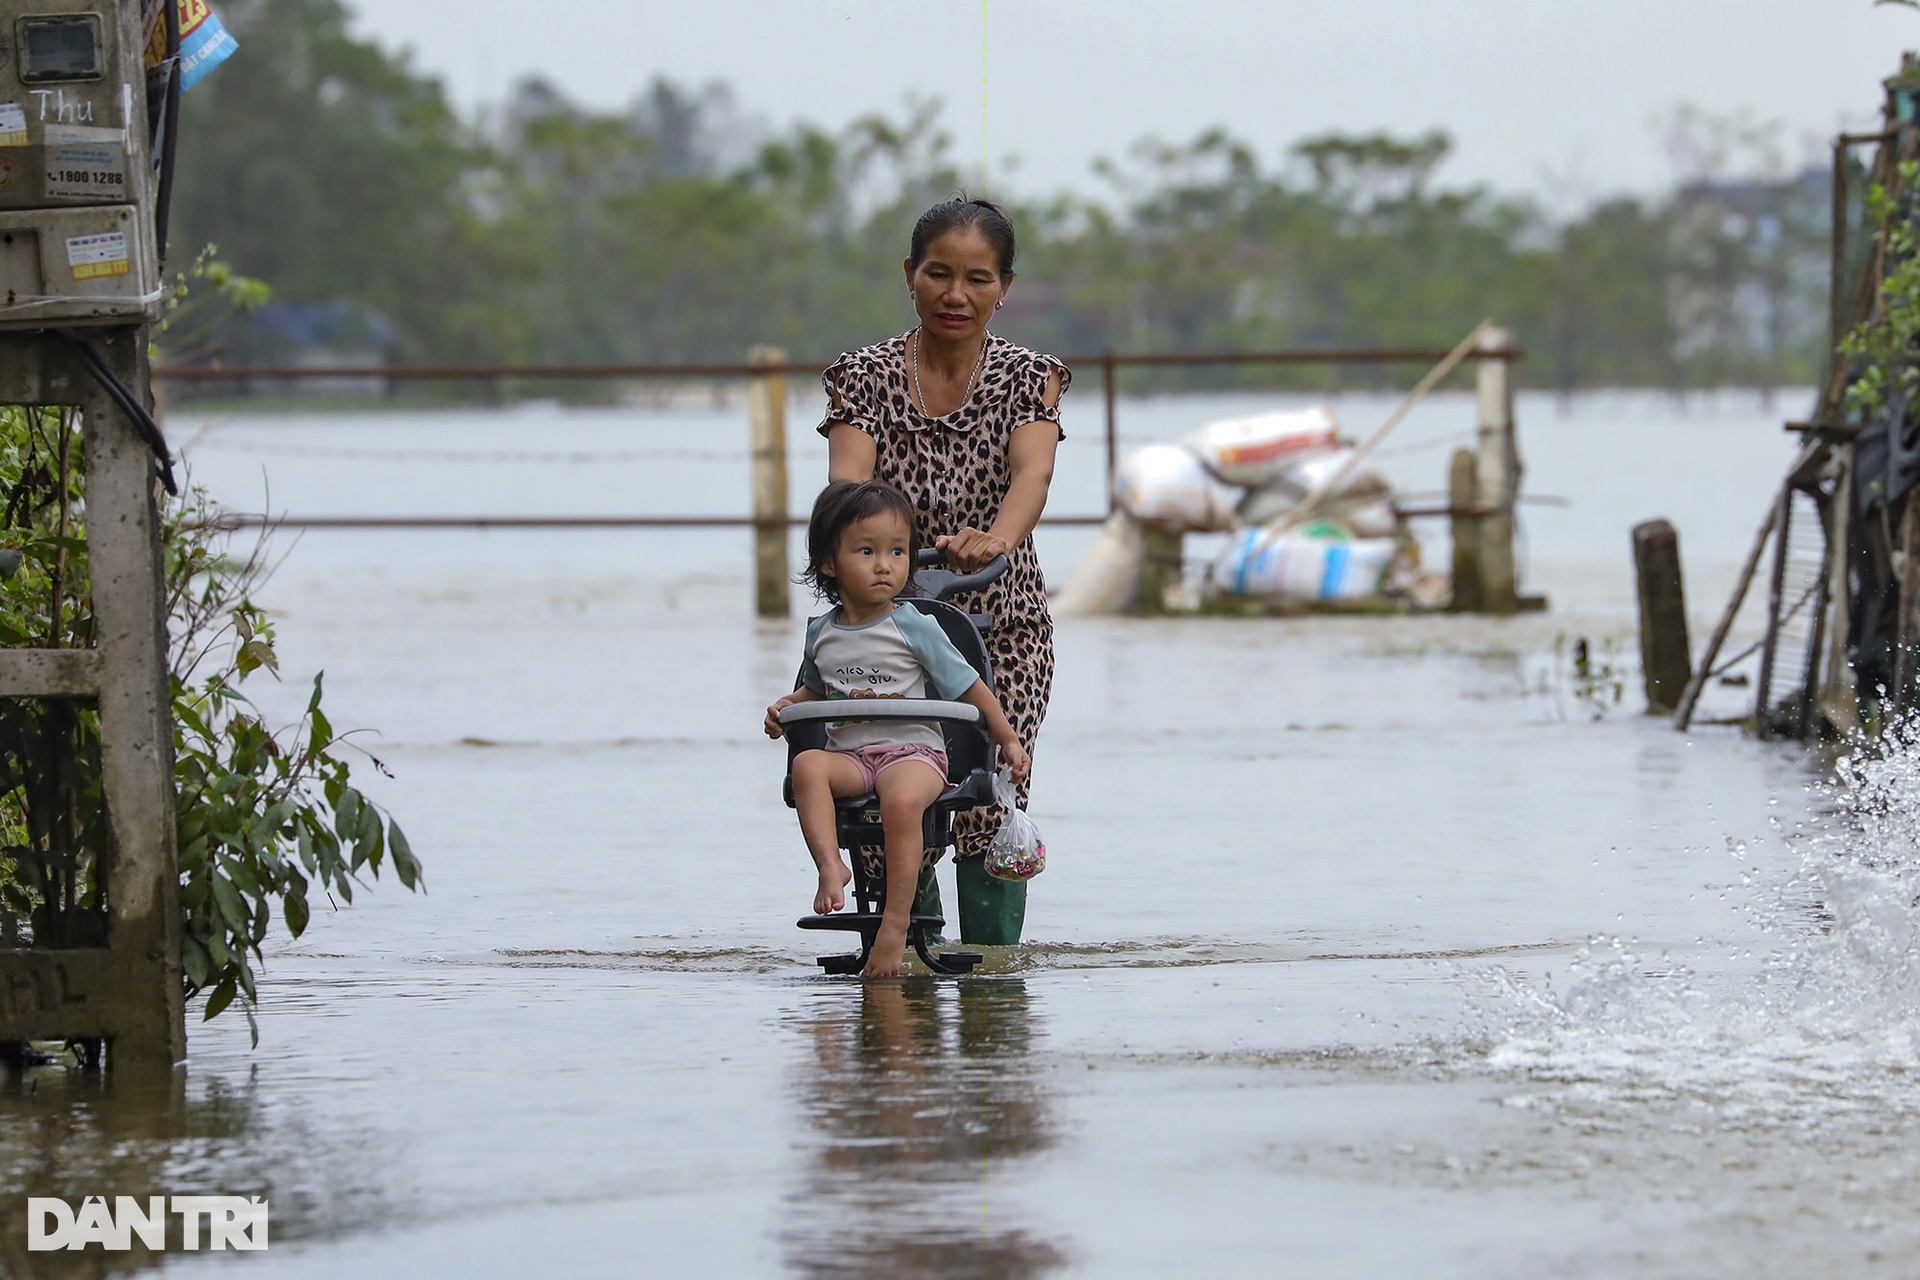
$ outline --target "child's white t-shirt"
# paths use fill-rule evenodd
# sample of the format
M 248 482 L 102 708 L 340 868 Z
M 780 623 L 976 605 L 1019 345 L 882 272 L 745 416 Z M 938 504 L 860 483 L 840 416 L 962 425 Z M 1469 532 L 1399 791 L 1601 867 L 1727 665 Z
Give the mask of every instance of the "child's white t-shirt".
M 890 614 L 860 626 L 842 625 L 838 606 L 808 623 L 801 675 L 803 686 L 829 699 L 959 697 L 980 678 L 933 618 L 910 605 L 898 604 Z M 878 745 L 923 745 L 944 751 L 945 741 L 937 724 L 909 721 L 832 723 L 827 730 L 828 749 L 843 751 Z

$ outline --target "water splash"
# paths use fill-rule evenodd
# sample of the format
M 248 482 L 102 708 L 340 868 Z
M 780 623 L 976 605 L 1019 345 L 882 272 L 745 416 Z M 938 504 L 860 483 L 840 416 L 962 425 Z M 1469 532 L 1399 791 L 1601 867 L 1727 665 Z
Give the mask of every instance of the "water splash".
M 1811 787 L 1818 822 L 1803 830 L 1776 829 L 1771 836 L 1790 855 L 1770 868 L 1750 856 L 1766 837 L 1728 840 L 1739 883 L 1730 894 L 1727 936 L 1702 942 L 1684 960 L 1646 954 L 1629 938 L 1596 936 L 1575 956 L 1558 982 L 1500 966 L 1475 975 L 1493 994 L 1474 1002 L 1485 1066 L 1528 1089 L 1507 1099 L 1510 1105 L 1585 1116 L 1648 1104 L 1703 1108 L 1725 1125 L 1804 1130 L 1850 1119 L 1920 1123 L 1920 725 L 1911 723 L 1847 751 L 1829 780 Z
M 1410 1180 L 1439 1189 L 1535 1193 L 1547 1186 L 1631 1224 L 1630 1239 L 1567 1245 L 1565 1254 L 1511 1274 L 1778 1276 L 1896 1274 L 1920 1252 L 1920 875 L 1920 730 L 1910 727 L 1851 749 L 1826 782 L 1811 787 L 1811 820 L 1729 839 L 1725 921 L 1671 956 L 1626 937 L 1596 936 L 1552 973 L 1510 962 L 1454 973 L 1476 985 L 1464 1034 L 1430 1045 L 1426 1064 L 1403 1063 L 1401 1071 L 1491 1083 L 1497 1118 L 1410 1142 L 1337 1146 L 1303 1152 L 1310 1165 L 1364 1179 Z

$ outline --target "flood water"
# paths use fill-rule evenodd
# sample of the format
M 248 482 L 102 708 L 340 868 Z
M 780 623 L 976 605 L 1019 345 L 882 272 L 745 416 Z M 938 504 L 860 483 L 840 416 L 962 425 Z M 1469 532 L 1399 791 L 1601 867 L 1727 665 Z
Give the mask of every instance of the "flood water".
M 1551 596 L 1549 613 L 1512 619 L 1063 620 L 1054 704 L 1036 755 L 1034 812 L 1051 854 L 1030 895 L 1027 945 L 992 954 L 978 978 L 870 983 L 818 974 L 819 937 L 795 930 L 814 883 L 759 716 L 791 679 L 803 623 L 753 620 L 745 532 L 318 532 L 279 536 L 287 558 L 269 589 L 287 682 L 262 694 L 273 718 L 292 719 L 321 668 L 334 724 L 371 726 L 368 789 L 402 821 L 427 870 L 424 897 L 384 881 L 268 948 L 256 1050 L 238 1014 L 189 1025 L 191 1061 L 170 1092 L 41 1072 L 0 1094 L 1 1263 L 24 1275 L 99 1275 L 100 1256 L 25 1254 L 25 1195 L 264 1194 L 270 1198 L 270 1251 L 135 1258 L 130 1266 L 271 1276 L 1276 1276 L 1403 1277 L 1912 1275 L 1920 1246 L 1920 973 L 1912 954 L 1920 876 L 1920 764 L 1903 752 L 1827 789 L 1823 759 L 1710 725 L 1685 736 L 1639 714 L 1628 528 L 1655 515 L 1680 526 L 1696 645 L 1711 626 L 1790 451 L 1780 426 L 1809 396 L 1522 398 L 1528 490 L 1571 502 L 1525 509 L 1524 588 Z M 200 480 L 236 509 L 311 514 L 736 513 L 746 506 L 744 419 L 734 407 L 278 416 L 180 409 L 167 425 Z M 1472 403 L 1448 395 L 1416 412 L 1386 463 L 1407 490 L 1440 489 L 1450 441 L 1471 430 Z M 1053 510 L 1101 507 L 1098 398 L 1071 413 Z M 1281 400 L 1191 397 L 1121 402 L 1129 444 Z M 810 400 L 794 402 L 796 506 L 823 468 Z M 1625 681 L 1623 702 L 1574 678 L 1567 653 L 1578 636 Z M 1063 579 L 1093 533 L 1052 528 L 1040 540 L 1049 573 Z M 1350 434 L 1371 431 L 1392 401 L 1351 395 L 1336 402 Z M 1750 690 L 1715 688 L 1708 715 L 1739 715 Z M 1429 557 L 1447 561 L 1443 525 L 1426 530 Z

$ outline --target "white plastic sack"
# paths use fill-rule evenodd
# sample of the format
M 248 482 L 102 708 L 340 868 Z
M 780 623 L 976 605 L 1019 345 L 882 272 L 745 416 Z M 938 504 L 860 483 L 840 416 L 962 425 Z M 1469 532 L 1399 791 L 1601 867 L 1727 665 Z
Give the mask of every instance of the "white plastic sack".
M 1023 881 L 1031 879 L 1045 869 L 1046 850 L 1036 825 L 1016 804 L 1016 794 L 1009 767 L 1002 767 L 995 775 L 993 786 L 995 797 L 1006 813 L 992 845 L 985 856 L 985 868 L 989 875 L 1002 880 Z
M 1144 553 L 1143 535 L 1139 523 L 1123 510 L 1110 516 L 1100 535 L 1049 605 L 1054 617 L 1105 616 L 1126 612 L 1135 602 Z
M 1391 500 L 1382 497 L 1358 501 L 1343 499 L 1326 499 L 1315 506 L 1314 517 L 1339 525 L 1361 538 L 1394 538 L 1402 532 L 1401 521 Z M 1242 524 L 1248 526 L 1272 525 L 1289 515 L 1301 501 L 1300 495 L 1290 486 L 1273 485 L 1249 493 L 1236 509 Z
M 1294 462 L 1285 470 L 1285 480 L 1304 494 L 1318 489 L 1332 480 L 1357 452 L 1354 448 L 1343 446 L 1332 451 Z M 1338 490 L 1328 495 L 1330 499 L 1355 500 L 1390 496 L 1392 491 L 1390 484 L 1382 473 L 1370 463 L 1363 463 L 1342 480 Z
M 1277 478 L 1287 467 L 1306 458 L 1339 447 L 1336 418 L 1330 406 L 1318 405 L 1300 411 L 1271 413 L 1214 422 L 1191 434 L 1182 442 L 1219 480 L 1245 487 L 1259 487 Z
M 1384 497 L 1362 501 L 1330 502 L 1326 510 L 1329 519 L 1344 526 L 1360 539 L 1395 539 L 1402 531 L 1402 522 L 1392 502 Z
M 1290 514 L 1306 497 L 1333 479 L 1355 454 L 1354 448 L 1345 446 L 1292 462 L 1271 481 L 1247 493 L 1236 509 L 1241 523 L 1249 526 L 1268 525 Z M 1341 480 L 1339 488 L 1320 498 L 1310 517 L 1329 520 L 1362 537 L 1391 537 L 1399 532 L 1399 522 L 1392 505 L 1392 488 L 1383 473 L 1366 463 Z
M 1121 507 L 1137 519 L 1168 524 L 1187 531 L 1221 531 L 1232 527 L 1237 493 L 1211 476 L 1198 458 L 1179 446 L 1167 444 L 1148 445 L 1125 458 L 1115 470 L 1115 495 Z
M 1235 510 L 1242 525 L 1256 527 L 1273 523 L 1290 514 L 1302 499 L 1303 493 L 1284 476 L 1259 488 L 1248 491 Z
M 1305 600 L 1359 599 L 1377 595 L 1398 547 L 1392 538 L 1353 538 L 1329 522 L 1315 521 L 1297 529 L 1282 531 L 1263 528 L 1248 529 L 1232 538 L 1214 571 L 1213 582 L 1217 589 L 1240 595 L 1266 595 Z

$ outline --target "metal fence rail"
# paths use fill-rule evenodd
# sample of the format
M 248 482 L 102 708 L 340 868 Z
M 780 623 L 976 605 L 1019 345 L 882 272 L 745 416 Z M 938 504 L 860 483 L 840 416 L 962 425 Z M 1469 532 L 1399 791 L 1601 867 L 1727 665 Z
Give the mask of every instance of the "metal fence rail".
M 385 366 L 337 367 L 265 366 L 164 366 L 154 368 L 153 379 L 193 384 L 210 384 L 319 379 L 416 381 L 686 378 L 819 374 L 832 361 L 790 361 L 769 363 L 579 364 L 491 366 Z M 1080 354 L 1058 357 L 1070 366 L 1100 365 L 1105 368 L 1242 365 L 1251 364 L 1306 365 L 1435 363 L 1449 354 L 1446 349 L 1375 348 L 1244 352 L 1181 352 Z M 1477 351 L 1474 358 L 1510 360 L 1524 359 L 1524 352 L 1516 347 Z
M 761 528 L 767 523 L 752 516 L 629 516 L 607 515 L 579 516 L 346 516 L 282 517 L 252 513 L 224 513 L 210 523 L 215 527 L 233 530 L 245 528 L 346 529 L 580 529 Z M 1053 526 L 1090 526 L 1105 523 L 1107 515 L 1067 515 L 1043 517 L 1041 524 Z M 807 518 L 794 515 L 784 521 L 789 527 L 805 527 Z
M 250 386 L 261 383 L 326 381 L 391 383 L 760 378 L 818 374 L 830 361 L 785 361 L 772 362 L 477 366 L 451 365 L 374 367 L 216 366 L 157 367 L 152 373 L 153 380 L 191 386 Z M 1236 365 L 1347 365 L 1434 364 L 1450 353 L 1417 347 L 1236 352 L 1173 352 L 1080 354 L 1061 357 L 1068 366 L 1101 370 L 1106 473 L 1111 477 L 1118 462 L 1117 387 L 1119 370 L 1130 368 L 1213 367 Z M 768 522 L 751 516 L 525 516 L 364 516 L 270 517 L 235 513 L 221 518 L 228 527 L 278 526 L 321 529 L 500 529 L 761 527 Z M 1474 360 L 1516 361 L 1525 357 L 1518 347 L 1499 347 L 1475 351 Z M 1085 525 L 1102 523 L 1109 513 L 1044 517 L 1047 525 Z

